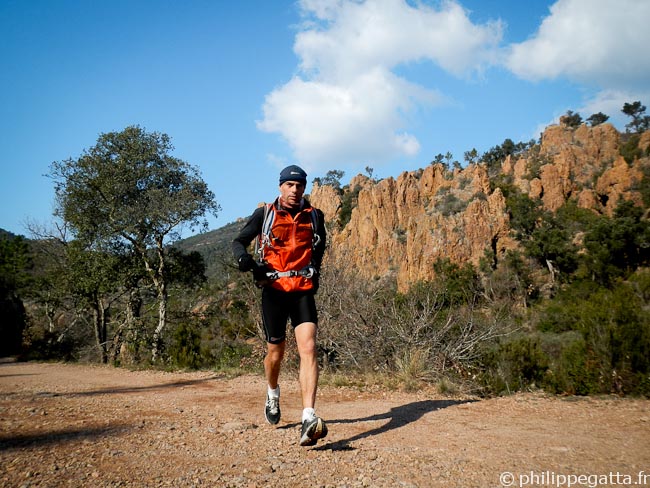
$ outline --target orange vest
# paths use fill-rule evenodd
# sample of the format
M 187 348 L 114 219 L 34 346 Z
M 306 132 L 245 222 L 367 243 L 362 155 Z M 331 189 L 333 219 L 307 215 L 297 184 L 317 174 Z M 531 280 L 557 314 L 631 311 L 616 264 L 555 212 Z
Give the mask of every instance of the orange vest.
M 285 210 L 274 207 L 275 216 L 269 234 L 269 241 L 263 247 L 263 258 L 269 267 L 278 272 L 299 271 L 311 264 L 314 234 L 310 212 L 315 211 L 311 206 L 300 211 L 293 217 Z M 303 276 L 284 276 L 272 281 L 270 286 L 276 289 L 287 292 L 312 290 L 313 286 L 312 280 Z

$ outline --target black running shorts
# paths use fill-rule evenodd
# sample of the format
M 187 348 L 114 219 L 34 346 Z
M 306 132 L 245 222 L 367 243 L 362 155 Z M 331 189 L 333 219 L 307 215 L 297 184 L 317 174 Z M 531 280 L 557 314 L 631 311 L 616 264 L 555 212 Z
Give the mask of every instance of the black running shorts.
M 286 327 L 288 319 L 291 318 L 291 323 L 294 328 L 299 325 L 305 322 L 310 322 L 317 323 L 317 311 L 313 292 L 309 291 L 305 292 L 284 292 L 267 286 L 262 289 L 262 317 L 264 330 L 267 342 L 275 344 L 278 344 L 284 341 L 286 337 Z

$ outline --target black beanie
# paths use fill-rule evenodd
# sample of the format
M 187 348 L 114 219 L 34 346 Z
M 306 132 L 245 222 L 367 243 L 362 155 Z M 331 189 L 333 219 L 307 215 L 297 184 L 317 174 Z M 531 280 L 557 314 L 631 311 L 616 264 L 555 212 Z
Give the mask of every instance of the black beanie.
M 295 181 L 300 182 L 306 185 L 307 181 L 307 174 L 303 169 L 296 165 L 290 165 L 282 170 L 280 174 L 279 183 L 280 185 L 287 181 Z

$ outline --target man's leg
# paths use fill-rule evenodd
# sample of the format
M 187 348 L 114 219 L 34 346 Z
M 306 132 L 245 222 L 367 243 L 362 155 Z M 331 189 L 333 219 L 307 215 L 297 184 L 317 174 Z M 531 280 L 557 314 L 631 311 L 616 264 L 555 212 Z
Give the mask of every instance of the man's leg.
M 286 340 L 278 344 L 267 343 L 267 354 L 264 360 L 264 365 L 267 382 L 268 384 L 267 399 L 265 403 L 265 417 L 267 422 L 273 426 L 279 423 L 281 416 L 279 397 L 280 392 L 278 382 L 281 363 L 284 355 Z
M 315 323 L 311 322 L 304 322 L 295 327 L 295 334 L 298 351 L 300 358 L 299 378 L 301 389 L 303 408 L 314 408 L 319 374 L 316 349 L 316 333 L 317 327 Z
M 279 401 L 280 392 L 278 382 L 282 362 L 285 352 L 286 343 L 285 338 L 288 315 L 288 309 L 285 302 L 285 295 L 266 286 L 262 292 L 262 311 L 263 325 L 267 343 L 267 353 L 263 361 L 267 385 L 267 400 L 265 406 L 265 416 L 268 423 L 274 425 L 280 421 L 281 415 Z
M 317 440 L 323 438 L 327 435 L 328 431 L 326 424 L 320 417 L 316 416 L 314 409 L 318 379 L 319 374 L 316 350 L 316 331 L 317 327 L 314 322 L 303 322 L 296 327 L 295 331 L 297 346 L 300 357 L 300 382 L 303 405 L 303 413 L 300 446 L 312 446 L 316 444 Z
M 267 353 L 264 360 L 264 365 L 265 373 L 268 384 L 271 389 L 277 388 L 281 365 L 285 353 L 286 341 L 284 341 L 278 344 L 267 343 Z

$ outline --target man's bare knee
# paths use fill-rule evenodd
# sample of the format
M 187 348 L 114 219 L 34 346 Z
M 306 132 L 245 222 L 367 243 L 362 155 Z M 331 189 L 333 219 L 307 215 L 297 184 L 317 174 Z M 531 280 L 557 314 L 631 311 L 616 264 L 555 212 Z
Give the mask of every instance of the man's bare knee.
M 300 356 L 303 357 L 316 356 L 316 324 L 309 322 L 304 323 L 300 324 L 296 327 L 295 332 L 297 348 Z
M 285 342 L 278 344 L 267 343 L 267 349 L 266 360 L 273 363 L 281 362 L 284 356 L 285 350 Z

